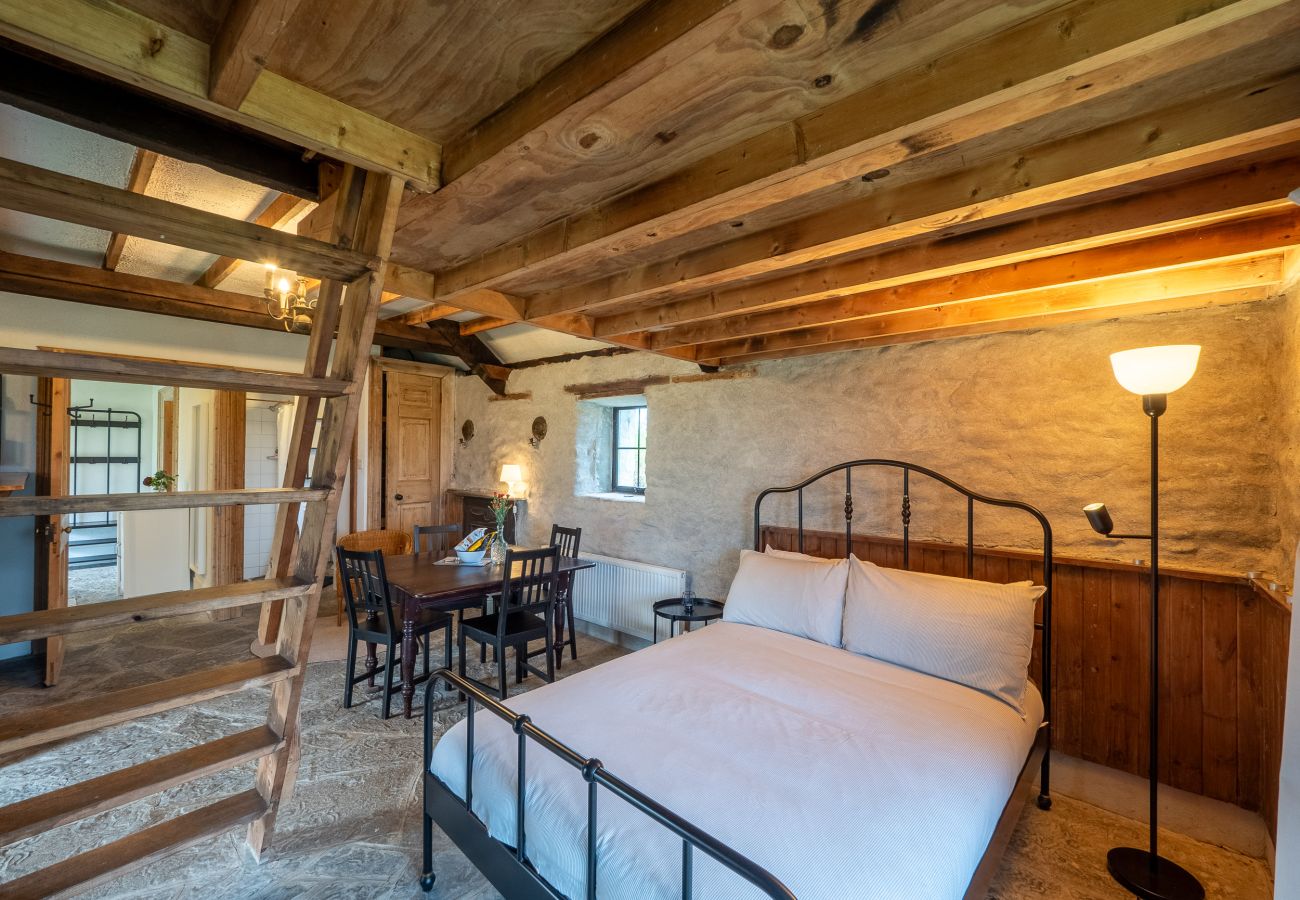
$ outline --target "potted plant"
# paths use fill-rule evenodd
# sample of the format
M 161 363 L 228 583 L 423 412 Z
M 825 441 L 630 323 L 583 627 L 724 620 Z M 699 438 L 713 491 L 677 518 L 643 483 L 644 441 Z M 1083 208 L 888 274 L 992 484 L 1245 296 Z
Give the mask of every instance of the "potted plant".
M 151 475 L 147 476 L 143 479 L 143 486 L 150 487 L 156 492 L 168 492 L 174 489 L 178 477 L 161 469 Z

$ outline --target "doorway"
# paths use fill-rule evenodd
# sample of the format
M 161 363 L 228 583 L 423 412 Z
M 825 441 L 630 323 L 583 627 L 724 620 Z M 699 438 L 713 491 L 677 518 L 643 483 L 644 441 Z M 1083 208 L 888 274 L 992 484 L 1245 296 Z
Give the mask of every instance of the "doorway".
M 410 532 L 415 525 L 439 523 L 443 514 L 445 494 L 451 476 L 454 369 L 441 366 L 380 358 L 371 361 L 366 470 L 367 475 L 366 518 L 368 528 L 384 528 Z

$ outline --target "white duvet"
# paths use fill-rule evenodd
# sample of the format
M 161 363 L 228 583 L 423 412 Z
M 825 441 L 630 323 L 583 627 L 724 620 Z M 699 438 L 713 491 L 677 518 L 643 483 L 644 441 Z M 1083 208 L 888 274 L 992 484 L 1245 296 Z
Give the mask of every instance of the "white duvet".
M 1003 702 L 959 685 L 787 634 L 721 621 L 511 699 L 508 704 L 583 756 L 598 756 L 607 769 L 770 871 L 802 900 L 818 898 L 961 898 L 1018 776 L 1042 715 L 1041 697 L 1030 686 L 1024 719 Z M 581 898 L 585 892 L 586 786 L 577 770 L 530 742 L 526 782 L 526 852 L 534 867 L 564 895 Z M 598 897 L 634 900 L 681 897 L 681 841 L 602 788 L 598 815 Z M 473 809 L 496 839 L 515 845 L 516 736 L 490 712 L 476 715 Z M 697 850 L 694 895 L 699 898 L 761 897 L 761 893 Z M 465 776 L 464 721 L 439 739 L 430 770 L 463 798 Z

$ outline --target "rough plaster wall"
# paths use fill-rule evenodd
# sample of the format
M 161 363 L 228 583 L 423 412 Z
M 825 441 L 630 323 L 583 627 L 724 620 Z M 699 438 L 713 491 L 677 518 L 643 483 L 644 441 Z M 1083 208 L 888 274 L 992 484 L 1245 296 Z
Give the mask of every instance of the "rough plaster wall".
M 1280 562 L 1277 574 L 1284 583 L 1292 583 L 1297 543 L 1300 539 L 1300 277 L 1289 285 L 1284 295 L 1281 327 L 1284 349 L 1281 357 L 1280 374 L 1281 438 L 1278 455 L 1278 515 L 1281 535 Z
M 524 369 L 511 376 L 511 392 L 532 392 L 531 400 L 493 401 L 479 379 L 457 378 L 457 422 L 474 419 L 478 435 L 456 454 L 454 486 L 492 489 L 502 463 L 521 463 L 531 488 L 524 540 L 542 543 L 553 521 L 584 528 L 584 550 L 688 569 L 701 593 L 722 593 L 733 573 L 740 548 L 750 545 L 753 497 L 764 487 L 794 482 L 828 465 L 859 457 L 892 457 L 927 465 L 981 492 L 1024 499 L 1041 507 L 1053 522 L 1059 554 L 1121 559 L 1145 556 L 1140 546 L 1111 544 L 1092 535 L 1079 509 L 1094 498 L 1107 501 L 1121 530 L 1145 529 L 1147 424 L 1138 400 L 1114 382 L 1107 354 L 1153 343 L 1203 343 L 1202 365 L 1192 383 L 1172 397 L 1162 424 L 1164 563 L 1243 571 L 1276 565 L 1279 529 L 1275 503 L 1280 384 L 1267 363 L 1282 351 L 1283 302 L 1268 302 L 1052 329 L 824 355 L 759 364 L 754 377 L 649 387 L 648 493 L 643 504 L 575 496 L 577 401 L 563 385 L 699 371 L 687 364 L 639 353 Z M 929 491 L 914 491 L 913 536 L 963 537 L 964 508 Z M 897 478 L 855 485 L 856 523 L 862 531 L 891 530 L 897 520 Z M 978 518 L 977 539 L 1003 546 L 1030 546 L 1033 530 L 1006 516 L 991 513 Z M 835 486 L 810 499 L 810 524 L 838 527 L 843 488 Z M 547 417 L 550 433 L 537 451 L 528 446 L 529 424 L 537 414 Z M 774 508 L 764 520 L 793 524 L 793 511 Z

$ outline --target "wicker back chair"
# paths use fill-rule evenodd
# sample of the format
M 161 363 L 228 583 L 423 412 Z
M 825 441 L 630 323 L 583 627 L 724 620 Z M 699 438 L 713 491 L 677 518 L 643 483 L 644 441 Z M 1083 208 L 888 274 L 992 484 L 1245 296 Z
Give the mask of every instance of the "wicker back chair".
M 378 550 L 387 556 L 406 555 L 412 553 L 413 545 L 411 535 L 406 532 L 382 529 L 374 529 L 346 534 L 338 540 L 337 547 L 352 552 L 362 551 L 367 552 Z M 344 619 L 344 598 L 336 576 L 336 625 L 342 626 Z

